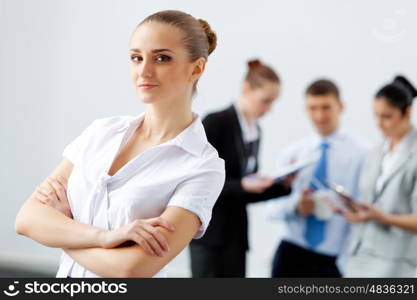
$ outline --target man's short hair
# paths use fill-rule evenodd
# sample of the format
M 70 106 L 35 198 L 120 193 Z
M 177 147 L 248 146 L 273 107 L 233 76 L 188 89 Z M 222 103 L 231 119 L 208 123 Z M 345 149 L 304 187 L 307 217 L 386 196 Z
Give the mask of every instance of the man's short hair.
M 307 88 L 305 94 L 308 95 L 316 96 L 321 95 L 334 95 L 340 102 L 340 95 L 339 90 L 335 83 L 329 80 L 325 79 L 320 79 L 311 83 Z

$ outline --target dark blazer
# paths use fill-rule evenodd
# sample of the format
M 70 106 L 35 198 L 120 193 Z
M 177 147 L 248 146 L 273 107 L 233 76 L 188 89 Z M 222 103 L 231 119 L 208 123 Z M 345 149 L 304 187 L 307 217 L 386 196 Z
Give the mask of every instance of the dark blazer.
M 261 201 L 285 195 L 290 193 L 292 190 L 281 183 L 277 183 L 263 193 L 259 194 L 249 193 L 244 190 L 241 185 L 241 179 L 244 175 L 248 158 L 246 154 L 241 129 L 236 110 L 233 105 L 224 110 L 209 114 L 204 118 L 203 123 L 208 140 L 217 150 L 220 157 L 225 160 L 226 178 L 224 187 L 213 209 L 211 221 L 209 226 L 204 236 L 200 239 L 191 241 L 192 243 L 210 246 L 215 246 L 234 245 L 248 250 L 248 226 L 246 204 Z M 256 162 L 255 173 L 258 168 L 258 154 L 259 142 L 255 147 L 255 152 Z

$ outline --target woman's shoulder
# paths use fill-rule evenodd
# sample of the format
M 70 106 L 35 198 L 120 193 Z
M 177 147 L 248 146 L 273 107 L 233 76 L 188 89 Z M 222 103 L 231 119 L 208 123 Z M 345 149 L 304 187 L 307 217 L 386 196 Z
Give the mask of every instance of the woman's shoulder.
M 219 171 L 224 172 L 225 168 L 225 163 L 223 159 L 219 157 L 218 151 L 210 143 L 206 143 L 206 144 L 201 154 L 201 155 L 198 159 L 197 168 L 208 168 L 215 169 Z
M 234 110 L 233 106 L 230 106 L 224 109 L 215 111 L 207 114 L 203 119 L 203 123 L 211 123 L 218 124 L 219 120 L 220 122 L 225 121 L 230 121 L 232 113 L 233 114 L 234 114 Z

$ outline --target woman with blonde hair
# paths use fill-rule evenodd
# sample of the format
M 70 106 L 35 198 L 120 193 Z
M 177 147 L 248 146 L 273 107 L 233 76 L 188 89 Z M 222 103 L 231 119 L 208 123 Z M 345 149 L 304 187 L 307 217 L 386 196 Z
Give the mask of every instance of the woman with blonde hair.
M 223 160 L 219 158 L 217 152 L 208 142 L 199 116 L 192 112 L 192 97 L 195 92 L 197 82 L 204 71 L 208 56 L 216 48 L 216 36 L 207 22 L 180 11 L 161 11 L 146 18 L 136 27 L 129 44 L 130 73 L 138 98 L 146 104 L 145 112 L 136 116 L 119 116 L 96 120 L 65 148 L 62 162 L 29 198 L 18 213 L 15 224 L 17 233 L 24 235 L 46 246 L 64 249 L 57 277 L 159 277 L 165 275 L 162 270 L 193 238 L 201 238 L 210 222 L 212 208 L 223 186 L 225 173 Z

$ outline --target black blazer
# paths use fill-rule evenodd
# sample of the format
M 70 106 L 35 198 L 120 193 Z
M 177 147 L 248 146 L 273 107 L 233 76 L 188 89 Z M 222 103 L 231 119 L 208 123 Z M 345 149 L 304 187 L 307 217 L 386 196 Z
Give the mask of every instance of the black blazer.
M 204 236 L 200 239 L 191 241 L 192 243 L 210 246 L 216 246 L 233 245 L 244 249 L 248 249 L 248 226 L 246 206 L 249 203 L 257 202 L 289 194 L 292 190 L 281 183 L 275 184 L 263 193 L 259 194 L 249 193 L 243 190 L 241 183 L 241 179 L 244 175 L 248 158 L 246 157 L 242 133 L 236 110 L 233 105 L 225 110 L 209 114 L 204 118 L 203 123 L 208 140 L 217 150 L 220 157 L 225 160 L 226 177 L 225 184 L 221 193 L 213 209 L 211 222 Z M 258 168 L 258 147 L 255 147 L 256 164 L 255 173 Z

